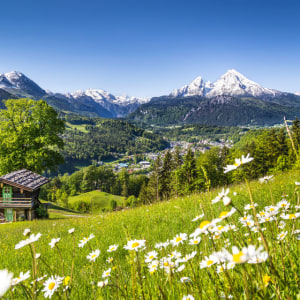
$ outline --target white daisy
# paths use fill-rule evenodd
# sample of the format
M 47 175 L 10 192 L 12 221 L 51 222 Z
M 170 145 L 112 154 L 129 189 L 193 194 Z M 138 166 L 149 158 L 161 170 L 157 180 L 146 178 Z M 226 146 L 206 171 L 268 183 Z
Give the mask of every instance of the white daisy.
M 88 237 L 82 238 L 84 239 L 79 241 L 81 242 L 77 245 L 80 247 L 84 247 L 84 246 L 87 242 L 95 237 L 94 234 L 90 234 L 90 236 Z
M 109 268 L 109 269 L 103 272 L 102 277 L 103 278 L 111 276 L 111 268 Z
M 279 240 L 283 240 L 286 236 L 288 232 L 289 231 L 284 231 L 286 232 L 282 232 L 277 235 L 277 239 Z
M 29 278 L 30 276 L 30 271 L 28 271 L 24 274 L 23 272 L 20 273 L 18 277 L 14 278 L 13 277 L 12 284 L 12 285 L 16 285 L 21 282 Z
M 27 228 L 28 229 L 24 229 L 23 235 L 26 236 L 30 234 L 31 230 Z
M 180 280 L 181 283 L 186 283 L 191 282 L 191 279 L 188 277 L 182 277 Z
M 158 253 L 156 251 L 152 251 L 146 254 L 148 255 L 145 255 L 145 261 L 146 263 L 150 263 L 153 259 L 157 257 Z
M 29 238 L 25 240 L 20 241 L 19 243 L 15 245 L 15 249 L 18 249 L 25 246 L 30 244 L 36 241 L 41 237 L 41 233 L 39 233 L 35 235 L 33 234 L 31 234 Z
M 261 184 L 266 183 L 267 183 L 272 180 L 273 180 L 273 177 L 275 176 L 271 175 L 269 176 L 264 176 L 264 177 L 259 179 L 259 181 Z
M 112 252 L 117 250 L 118 246 L 119 245 L 110 245 L 108 250 L 106 251 L 108 252 Z
M 227 190 L 225 191 L 224 187 L 220 193 L 219 192 L 215 199 L 212 200 L 212 204 L 216 203 L 222 200 L 223 200 L 224 205 L 226 206 L 230 204 L 231 203 L 231 199 L 227 196 L 229 192 L 229 188 L 225 189 Z
M 44 297 L 47 298 L 51 298 L 56 290 L 58 289 L 62 282 L 63 278 L 64 277 L 60 277 L 56 275 L 54 276 L 52 276 L 48 279 L 46 281 L 43 285 L 44 285 L 44 289 L 42 290 L 44 293 Z
M 12 284 L 13 274 L 13 273 L 8 272 L 5 268 L 4 270 L 0 270 L 0 297 L 1 297 L 8 291 Z
M 300 212 L 298 213 L 284 214 L 280 215 L 281 218 L 285 219 L 289 219 L 289 220 L 298 218 L 300 216 Z
M 180 233 L 180 234 L 175 236 L 173 239 L 173 240 L 170 241 L 173 246 L 176 246 L 182 243 L 183 243 L 184 240 L 187 240 L 188 237 L 186 233 Z
M 203 214 L 197 216 L 193 219 L 191 220 L 194 222 L 200 219 L 204 216 L 204 212 Z
M 209 257 L 205 256 L 204 261 L 203 259 L 200 263 L 200 267 L 201 269 L 204 268 L 209 267 L 218 262 L 218 258 L 214 255 L 212 253 Z
M 190 295 L 184 296 L 183 296 L 182 300 L 194 300 L 194 297 L 193 296 L 189 294 Z
M 100 251 L 101 250 L 97 249 L 96 250 L 92 252 L 88 255 L 87 254 L 87 259 L 89 259 L 91 261 L 95 262 L 96 258 L 100 255 Z
M 97 286 L 101 288 L 105 287 L 108 283 L 108 279 L 104 280 L 106 281 L 101 281 L 97 283 Z
M 60 241 L 60 238 L 54 239 L 56 238 L 52 239 L 50 243 L 48 244 L 52 247 L 50 248 L 54 248 L 56 244 Z
M 196 245 L 200 243 L 201 239 L 200 237 L 195 237 L 197 238 L 190 239 L 189 242 L 190 245 Z
M 128 240 L 127 245 L 124 246 L 124 249 L 130 250 L 134 250 L 136 251 L 141 248 L 145 246 L 145 244 L 146 240 L 131 240 L 133 241 L 129 241 Z

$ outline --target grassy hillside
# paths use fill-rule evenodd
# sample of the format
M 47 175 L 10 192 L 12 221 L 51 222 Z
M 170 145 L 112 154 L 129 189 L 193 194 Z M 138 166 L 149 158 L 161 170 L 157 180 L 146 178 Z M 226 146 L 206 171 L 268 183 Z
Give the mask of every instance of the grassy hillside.
M 211 200 L 215 198 L 221 189 L 140 208 L 84 218 L 27 222 L 8 224 L 0 226 L 0 248 L 1 256 L 0 269 L 6 268 L 18 276 L 19 272 L 33 269 L 29 245 L 16 250 L 13 247 L 25 237 L 21 234 L 25 228 L 31 228 L 33 233 L 42 233 L 41 238 L 34 243 L 35 251 L 42 254 L 38 261 L 37 276 L 48 275 L 38 283 L 36 288 L 44 288 L 43 284 L 50 275 L 72 276 L 72 260 L 75 264 L 71 287 L 65 294 L 62 283 L 54 293 L 53 299 L 65 298 L 74 299 L 181 299 L 189 293 L 197 299 L 213 299 L 234 297 L 234 299 L 296 299 L 299 294 L 300 255 L 299 244 L 295 230 L 299 229 L 299 219 L 283 219 L 280 215 L 295 214 L 299 209 L 299 188 L 295 185 L 295 181 L 300 181 L 300 171 L 295 171 L 275 176 L 269 184 L 261 184 L 257 181 L 250 182 L 251 195 L 256 204 L 257 213 L 274 211 L 265 207 L 280 202 L 284 197 L 291 205 L 286 213 L 282 207 L 270 220 L 260 223 L 263 235 L 251 227 L 243 226 L 239 219 L 241 217 L 237 211 L 230 217 L 218 222 L 214 232 L 199 234 L 201 241 L 197 244 L 186 239 L 184 232 L 188 235 L 204 225 L 203 220 L 211 221 L 231 210 L 232 207 L 225 207 L 222 201 L 212 205 Z M 253 215 L 253 210 L 246 210 L 245 205 L 250 203 L 250 195 L 245 184 L 231 186 L 228 195 L 241 214 Z M 215 263 L 216 255 L 210 255 L 225 248 L 228 250 L 227 260 L 237 263 Z M 156 250 L 158 262 L 152 263 L 157 266 L 149 269 L 144 257 L 151 250 Z M 255 258 L 255 263 L 249 263 L 253 253 L 241 248 L 253 245 L 257 251 L 261 246 L 261 254 Z M 142 244 L 144 239 L 146 245 L 137 251 L 130 251 L 123 248 L 130 240 L 133 248 L 138 243 Z M 23 288 L 19 285 L 15 288 L 14 295 L 15 299 L 25 299 Z M 174 244 L 161 249 L 155 248 L 155 244 L 173 239 Z M 91 234 L 96 235 L 82 247 L 78 247 L 79 242 Z M 95 254 L 95 261 L 91 262 L 87 257 L 95 249 L 100 249 L 100 255 Z M 52 250 L 49 244 L 53 238 L 62 238 Z M 109 284 L 101 288 L 96 284 L 107 279 Z M 116 251 L 108 252 L 109 245 L 119 245 Z M 29 285 L 32 277 L 23 283 L 31 290 L 35 288 Z M 183 258 L 188 254 L 186 261 L 178 260 L 179 252 Z M 202 217 L 192 223 L 193 218 L 203 213 Z M 268 257 L 263 253 L 268 245 L 269 250 Z M 70 228 L 75 228 L 74 234 L 67 233 Z M 38 299 L 43 299 L 43 292 L 39 291 Z M 237 246 L 240 251 L 235 253 L 232 246 Z M 11 300 L 11 295 L 7 293 L 5 297 Z M 224 230 L 229 223 L 231 230 Z M 266 244 L 262 241 L 262 235 L 266 240 Z M 112 262 L 107 261 L 111 256 Z
M 91 212 L 91 210 L 93 214 L 101 213 L 103 209 L 107 210 L 110 209 L 110 203 L 113 199 L 114 200 L 116 201 L 118 206 L 123 206 L 124 202 L 124 197 L 118 196 L 103 192 L 96 191 L 92 191 L 90 192 L 71 197 L 69 197 L 68 201 L 69 207 L 75 210 L 80 211 L 84 211 Z

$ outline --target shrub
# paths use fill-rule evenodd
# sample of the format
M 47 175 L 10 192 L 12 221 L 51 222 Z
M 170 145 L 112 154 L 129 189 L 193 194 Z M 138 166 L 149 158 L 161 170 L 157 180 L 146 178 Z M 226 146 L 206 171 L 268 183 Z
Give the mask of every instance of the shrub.
M 48 219 L 49 217 L 49 215 L 45 207 L 41 206 L 40 206 L 35 210 L 36 216 L 36 218 L 41 219 Z
M 112 199 L 110 202 L 110 206 L 111 210 L 115 210 L 117 206 L 117 201 Z

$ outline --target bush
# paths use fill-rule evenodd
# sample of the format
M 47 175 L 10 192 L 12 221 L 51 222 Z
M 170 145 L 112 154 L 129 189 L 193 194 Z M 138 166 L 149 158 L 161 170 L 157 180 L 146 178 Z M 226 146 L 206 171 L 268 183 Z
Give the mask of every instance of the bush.
M 138 205 L 138 199 L 133 195 L 132 195 L 128 197 L 126 201 L 126 206 L 135 207 L 139 206 Z
M 115 210 L 117 206 L 117 201 L 112 199 L 110 202 L 110 206 L 111 210 Z
M 41 206 L 40 206 L 35 210 L 36 218 L 41 219 L 47 219 L 49 218 L 49 214 L 46 209 L 45 207 Z
M 78 211 L 83 213 L 87 213 L 90 212 L 91 204 L 83 201 L 78 201 L 74 203 L 73 204 L 71 207 L 73 210 Z

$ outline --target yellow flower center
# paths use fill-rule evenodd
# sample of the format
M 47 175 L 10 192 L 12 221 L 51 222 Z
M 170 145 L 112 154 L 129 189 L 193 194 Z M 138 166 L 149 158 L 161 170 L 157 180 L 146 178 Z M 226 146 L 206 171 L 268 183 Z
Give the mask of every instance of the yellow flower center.
M 222 266 L 219 270 L 221 271 L 219 272 L 223 272 L 224 270 L 224 268 Z
M 98 256 L 95 254 L 94 253 L 91 257 L 92 259 Z
M 132 248 L 135 248 L 139 246 L 139 243 L 138 242 L 134 242 L 132 245 Z
M 238 167 L 240 164 L 238 163 L 234 163 L 234 166 Z
M 168 262 L 164 262 L 164 266 L 169 266 L 169 263 Z
M 280 238 L 282 238 L 286 235 L 284 234 L 282 234 L 281 233 Z
M 226 217 L 228 213 L 227 211 L 223 211 L 223 213 L 222 211 L 219 217 L 221 217 L 219 218 Z
M 295 214 L 290 214 L 289 217 L 289 219 L 293 219 L 297 217 L 296 216 Z
M 115 250 L 115 247 L 112 247 L 111 250 Z
M 274 208 L 270 208 L 270 211 L 274 211 L 275 209 Z
M 153 259 L 154 257 L 152 254 L 149 258 L 149 259 Z
M 199 228 L 202 229 L 207 225 L 211 223 L 208 221 L 202 221 L 200 224 Z
M 198 244 L 198 241 L 196 240 L 192 243 L 197 244 Z
M 282 202 L 281 207 L 285 207 L 286 205 L 287 204 L 283 203 Z
M 181 237 L 177 237 L 176 240 L 177 243 L 181 241 L 183 239 Z
M 219 231 L 223 229 L 225 227 L 221 225 L 216 228 L 219 230 Z
M 233 255 L 233 261 L 236 263 L 241 263 L 242 261 L 241 257 L 245 254 L 243 252 L 239 252 L 239 253 Z
M 260 212 L 261 217 L 262 216 L 266 214 L 264 212 Z
M 51 282 L 48 286 L 49 290 L 52 290 L 55 286 L 55 282 Z
M 209 266 L 213 264 L 215 262 L 212 260 L 208 260 L 207 262 L 207 266 Z
M 251 222 L 248 221 L 246 224 L 247 224 L 247 226 L 251 225 Z

